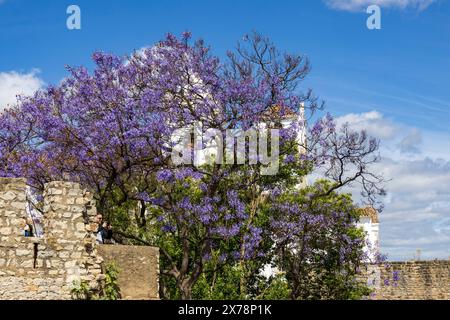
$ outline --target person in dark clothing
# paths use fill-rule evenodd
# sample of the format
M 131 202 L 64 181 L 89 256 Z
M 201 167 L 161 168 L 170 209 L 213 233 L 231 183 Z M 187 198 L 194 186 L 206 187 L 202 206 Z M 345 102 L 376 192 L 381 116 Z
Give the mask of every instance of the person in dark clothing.
M 112 226 L 110 222 L 105 221 L 105 223 L 103 224 L 101 232 L 102 234 L 103 243 L 106 244 L 114 244 Z
M 33 227 L 33 223 L 31 219 L 27 217 L 25 217 L 23 218 L 24 222 L 24 236 L 27 237 L 32 237 L 34 236 Z
M 97 241 L 100 244 L 104 243 L 103 242 L 103 233 L 104 235 L 103 228 L 104 230 L 103 224 L 104 226 L 103 219 L 103 215 L 99 213 L 99 214 L 96 215 L 95 223 L 97 226 L 97 228 L 95 232 Z

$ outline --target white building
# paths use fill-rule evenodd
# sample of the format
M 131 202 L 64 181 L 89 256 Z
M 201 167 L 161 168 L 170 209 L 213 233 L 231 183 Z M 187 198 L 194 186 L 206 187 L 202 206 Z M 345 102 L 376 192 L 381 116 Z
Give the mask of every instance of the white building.
M 359 223 L 357 225 L 362 228 L 365 232 L 367 236 L 366 237 L 366 244 L 364 250 L 368 257 L 369 262 L 375 262 L 377 256 L 379 252 L 379 220 L 377 212 L 374 208 L 367 207 L 360 210 L 361 216 Z
M 262 168 L 262 174 L 277 174 L 280 158 L 277 147 L 278 137 L 274 137 L 272 132 L 270 133 L 272 146 L 270 157 L 267 153 L 267 147 L 262 148 L 262 142 L 267 141 L 267 137 L 271 129 L 274 125 L 274 119 L 277 119 L 283 128 L 288 128 L 295 124 L 298 129 L 296 140 L 299 145 L 299 153 L 305 153 L 306 135 L 306 122 L 304 118 L 304 107 L 302 104 L 299 114 L 294 112 L 287 108 L 276 106 L 269 109 L 267 119 L 267 123 L 264 121 L 245 131 L 241 129 L 231 129 L 226 131 L 225 139 L 222 132 L 216 128 L 204 128 L 202 122 L 197 122 L 186 127 L 175 130 L 170 140 L 174 144 L 172 156 L 172 160 L 175 165 L 186 164 L 193 164 L 198 167 L 206 164 L 219 163 L 223 163 L 225 154 L 225 163 L 230 164 L 234 163 L 234 156 L 236 154 L 237 164 L 244 164 L 248 161 L 251 164 L 256 164 L 258 152 L 260 162 L 262 155 L 269 164 L 269 167 Z M 247 137 L 249 140 L 249 159 L 245 159 L 246 150 L 244 145 Z M 303 179 L 300 183 L 299 186 L 307 181 Z M 192 159 L 191 149 L 195 151 Z M 237 144 L 234 143 L 237 138 Z M 194 138 L 192 143 L 192 135 Z

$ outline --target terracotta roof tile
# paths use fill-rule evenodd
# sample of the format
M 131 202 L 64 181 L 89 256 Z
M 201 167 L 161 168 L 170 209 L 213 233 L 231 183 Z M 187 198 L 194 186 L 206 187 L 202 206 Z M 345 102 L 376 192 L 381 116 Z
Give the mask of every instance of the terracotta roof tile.
M 359 211 L 362 217 L 369 217 L 373 223 L 379 223 L 378 213 L 377 212 L 374 208 L 370 207 L 365 207 L 367 208 L 363 208 L 359 209 Z
M 299 115 L 290 108 L 286 106 L 274 105 L 266 112 L 267 116 L 271 117 L 282 118 L 289 118 L 298 116 Z

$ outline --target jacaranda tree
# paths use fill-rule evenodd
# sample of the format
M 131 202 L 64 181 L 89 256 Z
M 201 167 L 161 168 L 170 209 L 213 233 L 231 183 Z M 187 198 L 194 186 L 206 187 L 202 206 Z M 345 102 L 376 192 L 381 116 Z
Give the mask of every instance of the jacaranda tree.
M 362 133 L 352 132 L 348 126 L 336 128 L 330 115 L 322 119 L 308 130 L 306 140 L 299 145 L 296 135 L 303 121 L 297 121 L 289 127 L 282 127 L 281 122 L 287 115 L 300 114 L 302 104 L 308 117 L 323 106 L 309 89 L 303 92 L 297 87 L 310 71 L 309 59 L 301 55 L 281 54 L 269 40 L 255 33 L 249 36 L 223 61 L 210 53 L 210 49 L 200 40 L 192 44 L 188 32 L 178 38 L 172 35 L 155 45 L 126 57 L 98 52 L 93 54 L 94 70 L 68 67 L 69 75 L 59 84 L 37 92 L 32 97 L 22 97 L 0 115 L 0 176 L 25 177 L 36 191 L 42 190 L 45 183 L 54 180 L 69 180 L 79 182 L 94 193 L 100 211 L 116 222 L 117 234 L 131 241 L 156 245 L 161 248 L 162 295 L 171 283 L 182 299 L 190 299 L 195 285 L 214 259 L 214 271 L 222 270 L 224 266 L 235 265 L 241 273 L 239 287 L 242 294 L 247 294 L 250 277 L 282 250 L 280 267 L 295 263 L 292 257 L 299 250 L 320 250 L 339 257 L 336 268 L 345 271 L 348 265 L 354 266 L 361 254 L 360 246 L 345 227 L 350 228 L 348 214 L 356 221 L 352 206 L 341 203 L 333 212 L 333 202 L 319 202 L 321 197 L 339 197 L 336 193 L 340 188 L 359 184 L 366 200 L 373 204 L 383 191 L 379 186 L 381 179 L 370 171 L 370 164 L 377 161 L 378 142 Z M 204 128 L 214 128 L 225 134 L 227 129 L 248 129 L 262 123 L 280 130 L 280 164 L 276 175 L 261 175 L 262 164 L 231 164 L 215 163 L 198 166 L 191 164 L 175 165 L 171 156 L 174 147 L 173 132 L 200 121 Z M 309 197 L 295 193 L 302 178 L 314 170 L 319 171 L 330 181 Z M 302 249 L 297 247 L 303 229 L 312 226 L 320 232 L 313 245 L 302 239 Z M 308 286 L 303 277 L 292 285 L 294 299 L 306 297 L 301 286 Z M 338 284 L 353 280 L 351 273 Z M 298 202 L 311 201 L 305 208 Z

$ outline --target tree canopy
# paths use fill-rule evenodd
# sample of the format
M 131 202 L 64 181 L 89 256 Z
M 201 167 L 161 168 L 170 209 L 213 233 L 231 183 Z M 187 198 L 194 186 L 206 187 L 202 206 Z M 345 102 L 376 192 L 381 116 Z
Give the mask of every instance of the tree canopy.
M 304 105 L 307 118 L 324 106 L 310 89 L 301 91 L 300 84 L 310 71 L 310 62 L 304 55 L 280 53 L 270 40 L 256 33 L 249 35 L 221 62 L 201 40 L 192 43 L 190 33 L 184 33 L 180 38 L 170 35 L 155 45 L 125 57 L 99 52 L 93 54 L 94 70 L 68 67 L 69 75 L 62 83 L 37 92 L 32 97 L 21 97 L 16 105 L 5 110 L 0 116 L 0 176 L 25 177 L 36 191 L 42 190 L 45 183 L 55 180 L 69 180 L 79 182 L 93 192 L 99 209 L 114 223 L 117 235 L 123 242 L 156 245 L 161 249 L 162 296 L 189 299 L 200 292 L 213 292 L 225 273 L 240 280 L 238 290 L 229 296 L 257 297 L 262 295 L 260 272 L 265 264 L 273 263 L 286 273 L 287 285 L 274 281 L 275 287 L 289 289 L 291 299 L 351 297 L 355 273 L 363 255 L 361 248 L 362 235 L 355 229 L 354 222 L 359 219 L 349 195 L 338 195 L 340 188 L 358 184 L 367 202 L 373 205 L 384 192 L 380 185 L 383 179 L 370 171 L 370 164 L 377 161 L 378 141 L 367 136 L 365 132 L 354 132 L 347 126 L 337 128 L 331 115 L 321 118 L 307 130 L 306 140 L 301 143 L 296 138 L 299 127 L 306 125 L 303 118 L 287 127 L 280 126 L 280 121 L 289 114 L 300 114 Z M 247 129 L 263 122 L 280 129 L 280 168 L 276 175 L 261 175 L 262 164 L 237 164 L 175 165 L 170 157 L 175 143 L 170 139 L 175 130 L 191 125 L 200 120 L 205 127 L 217 129 L 224 134 L 227 129 Z M 299 185 L 303 177 L 317 170 L 328 180 L 302 189 Z

